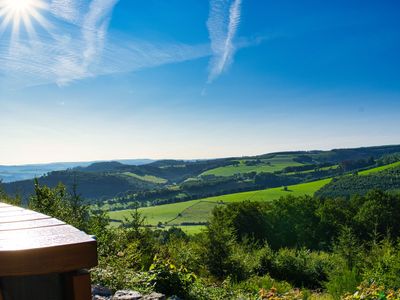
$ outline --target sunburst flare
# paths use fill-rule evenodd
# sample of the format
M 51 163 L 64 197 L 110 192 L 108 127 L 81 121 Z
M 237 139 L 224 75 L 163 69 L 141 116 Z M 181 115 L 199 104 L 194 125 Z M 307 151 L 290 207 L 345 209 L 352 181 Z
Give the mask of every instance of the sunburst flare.
M 7 27 L 12 26 L 12 34 L 14 37 L 18 35 L 22 26 L 19 25 L 23 24 L 25 29 L 27 33 L 31 36 L 35 35 L 35 31 L 34 27 L 33 22 L 40 24 L 43 28 L 47 29 L 49 25 L 47 21 L 43 16 L 41 12 L 48 9 L 47 3 L 42 0 L 0 0 L 0 33 L 2 33 Z

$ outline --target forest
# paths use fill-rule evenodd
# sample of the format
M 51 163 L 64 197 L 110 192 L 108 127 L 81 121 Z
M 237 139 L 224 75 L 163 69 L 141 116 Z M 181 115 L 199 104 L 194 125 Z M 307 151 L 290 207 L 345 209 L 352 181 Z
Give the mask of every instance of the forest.
M 127 288 L 144 292 L 155 291 L 185 299 L 398 299 L 400 284 L 400 217 L 400 195 L 374 190 L 363 196 L 333 197 L 288 196 L 269 202 L 259 202 L 245 201 L 214 208 L 210 222 L 200 234 L 188 236 L 181 229 L 173 227 L 167 230 L 152 230 L 145 226 L 145 219 L 137 209 L 118 227 L 109 226 L 109 220 L 106 214 L 92 211 L 77 192 L 69 193 L 61 183 L 52 189 L 35 181 L 35 194 L 30 198 L 29 208 L 53 216 L 96 236 L 98 243 L 99 265 L 91 271 L 93 282 L 114 290 Z M 21 199 L 9 197 L 2 191 L 1 198 L 14 205 L 21 205 Z

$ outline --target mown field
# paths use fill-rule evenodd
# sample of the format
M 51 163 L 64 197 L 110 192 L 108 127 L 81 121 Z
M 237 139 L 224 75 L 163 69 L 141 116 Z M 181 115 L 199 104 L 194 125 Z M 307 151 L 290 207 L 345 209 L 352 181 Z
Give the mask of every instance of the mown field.
M 398 167 L 400 166 L 400 162 L 396 162 L 391 164 L 390 164 L 374 168 L 367 170 L 359 172 L 358 171 L 358 175 L 366 175 L 370 174 L 375 173 L 386 170 L 391 168 Z
M 163 205 L 143 208 L 139 209 L 142 214 L 146 217 L 148 224 L 152 225 L 156 225 L 160 222 L 170 225 L 179 225 L 186 222 L 196 223 L 201 222 L 207 222 L 211 214 L 212 209 L 217 205 L 223 205 L 227 203 L 244 201 L 248 200 L 255 201 L 270 201 L 288 195 L 293 195 L 297 196 L 304 195 L 311 195 L 316 191 L 329 182 L 332 179 L 326 179 L 313 182 L 289 186 L 287 192 L 282 188 L 275 188 L 256 191 L 245 192 L 212 197 L 184 202 Z M 118 211 L 110 212 L 109 215 L 113 220 L 122 220 L 130 215 L 133 210 L 122 210 Z
M 279 171 L 287 167 L 292 166 L 299 166 L 303 164 L 297 162 L 293 160 L 294 156 L 292 155 L 279 155 L 272 158 L 266 159 L 262 159 L 257 163 L 255 159 L 249 160 L 238 160 L 239 164 L 235 165 L 231 165 L 217 168 L 209 170 L 201 174 L 200 176 L 210 175 L 221 176 L 231 176 L 236 174 L 240 174 L 254 172 L 258 173 L 263 172 L 272 172 Z M 254 165 L 249 165 L 245 163 L 250 163 L 254 163 Z
M 224 205 L 228 203 L 246 201 L 271 201 L 287 195 L 299 196 L 304 195 L 312 195 L 332 180 L 332 178 L 317 181 L 288 186 L 286 190 L 281 187 L 247 192 L 236 193 L 200 199 L 177 203 L 148 207 L 138 209 L 146 218 L 148 225 L 156 226 L 160 223 L 170 226 L 178 226 L 188 233 L 192 234 L 200 231 L 203 226 L 199 225 L 192 225 L 198 223 L 204 223 L 208 221 L 211 215 L 213 208 L 219 205 Z M 392 168 L 400 166 L 399 162 L 382 166 L 359 172 L 360 176 L 380 172 Z M 131 214 L 132 210 L 122 210 L 109 213 L 110 218 L 114 220 L 123 220 Z
M 167 182 L 167 180 L 166 179 L 154 176 L 148 175 L 141 176 L 131 172 L 122 172 L 124 173 L 120 173 L 125 176 L 132 177 L 145 181 L 158 184 L 163 184 Z

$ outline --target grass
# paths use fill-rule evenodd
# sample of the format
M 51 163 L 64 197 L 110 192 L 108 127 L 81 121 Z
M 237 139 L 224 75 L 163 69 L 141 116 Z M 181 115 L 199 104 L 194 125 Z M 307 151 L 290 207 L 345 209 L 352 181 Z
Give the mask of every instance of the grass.
M 205 229 L 205 226 L 203 225 L 192 225 L 190 226 L 174 226 L 183 230 L 186 234 L 191 235 L 193 235 L 201 232 L 201 231 Z M 168 229 L 168 228 L 169 227 L 165 228 Z
M 198 225 L 182 226 L 181 223 L 191 222 L 195 223 L 206 222 L 209 220 L 213 208 L 219 205 L 224 205 L 228 203 L 246 201 L 246 200 L 255 201 L 271 201 L 287 195 L 299 196 L 306 195 L 312 195 L 325 185 L 329 183 L 332 179 L 325 179 L 316 181 L 289 186 L 287 192 L 281 187 L 261 190 L 257 191 L 244 192 L 200 199 L 184 202 L 141 208 L 140 211 L 146 218 L 148 224 L 155 226 L 160 222 L 172 226 L 176 226 L 181 228 L 189 234 L 194 234 L 201 231 L 204 226 Z M 359 175 L 366 175 L 386 170 L 392 168 L 400 166 L 400 162 L 378 167 L 364 171 L 359 172 Z M 130 214 L 133 210 L 122 210 L 118 211 L 110 212 L 109 215 L 112 219 L 122 220 Z
M 156 225 L 160 222 L 170 225 L 180 225 L 185 222 L 207 222 L 211 214 L 213 208 L 218 205 L 223 205 L 227 203 L 239 202 L 247 200 L 256 201 L 271 201 L 287 195 L 301 196 L 302 195 L 312 195 L 323 186 L 330 182 L 331 178 L 307 183 L 290 186 L 288 186 L 288 191 L 285 191 L 281 188 L 275 188 L 256 191 L 238 193 L 206 198 L 184 202 L 141 208 L 140 211 L 146 218 L 148 224 L 152 225 Z M 119 211 L 110 212 L 109 215 L 112 219 L 121 220 L 129 216 L 132 210 L 123 210 Z
M 311 170 L 301 171 L 297 172 L 293 172 L 285 173 L 285 175 L 291 175 L 302 174 L 306 174 L 311 173 L 316 171 L 313 169 Z M 334 166 L 324 167 L 323 167 L 318 170 L 322 171 L 335 170 L 340 166 L 336 165 L 332 165 Z
M 279 171 L 289 166 L 300 166 L 303 164 L 293 161 L 293 155 L 281 155 L 268 159 L 261 159 L 259 164 L 254 165 L 250 166 L 246 165 L 246 161 L 251 161 L 255 162 L 257 160 L 239 160 L 239 164 L 237 166 L 233 165 L 226 166 L 213 169 L 206 171 L 199 176 L 211 175 L 220 176 L 230 176 L 241 173 L 247 173 L 254 172 L 258 173 L 263 172 L 272 172 Z
M 400 162 L 396 162 L 394 163 L 378 167 L 363 171 L 358 172 L 358 175 L 368 175 L 374 173 L 375 173 L 389 169 L 397 167 L 400 167 Z
M 125 172 L 120 174 L 130 177 L 133 177 L 143 181 L 149 182 L 157 184 L 164 184 L 168 181 L 166 179 L 150 175 L 147 175 L 141 176 L 134 173 L 129 172 Z

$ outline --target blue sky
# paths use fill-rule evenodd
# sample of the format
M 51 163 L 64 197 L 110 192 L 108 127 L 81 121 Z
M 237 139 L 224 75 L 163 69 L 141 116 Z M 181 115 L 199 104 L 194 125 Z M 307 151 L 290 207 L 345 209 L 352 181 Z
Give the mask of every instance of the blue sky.
M 15 164 L 60 161 L 75 161 L 132 158 L 201 158 L 248 155 L 284 150 L 323 149 L 400 143 L 400 111 L 400 22 L 398 1 L 345 1 L 171 0 L 167 1 L 155 0 L 24 0 L 30 2 L 22 11 L 31 21 L 30 31 L 23 23 L 13 29 L 15 14 L 7 19 L 11 7 L 0 7 L 0 164 Z

